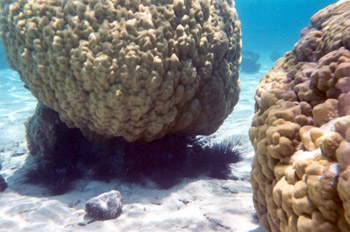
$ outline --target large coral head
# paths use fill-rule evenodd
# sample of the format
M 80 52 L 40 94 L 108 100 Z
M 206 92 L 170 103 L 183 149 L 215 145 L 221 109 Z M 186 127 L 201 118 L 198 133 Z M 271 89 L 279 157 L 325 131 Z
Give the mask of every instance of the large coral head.
M 123 136 L 127 141 L 144 140 L 149 141 L 163 136 L 168 133 L 181 133 L 187 135 L 210 134 L 216 131 L 233 109 L 238 100 L 239 88 L 238 73 L 241 53 L 240 24 L 233 2 L 222 0 L 134 0 L 127 1 L 115 0 L 37 0 L 2 0 L 1 4 L 0 35 L 11 67 L 19 72 L 21 79 L 39 101 L 58 112 L 62 121 L 70 127 L 80 128 L 90 139 L 96 134 L 106 138 Z
M 255 150 L 255 157 L 252 165 L 251 180 L 253 187 L 254 204 L 259 218 L 264 226 L 274 232 L 283 231 L 350 231 L 350 109 L 349 103 L 350 94 L 350 1 L 341 1 L 329 6 L 314 15 L 311 20 L 311 25 L 302 32 L 302 37 L 293 50 L 280 59 L 269 73 L 263 76 L 256 93 L 256 111 L 250 131 L 250 138 Z

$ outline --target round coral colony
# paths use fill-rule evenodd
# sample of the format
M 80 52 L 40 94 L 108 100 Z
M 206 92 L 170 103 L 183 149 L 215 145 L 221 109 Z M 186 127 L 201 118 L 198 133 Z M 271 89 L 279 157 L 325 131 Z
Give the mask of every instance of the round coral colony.
M 40 102 L 59 113 L 60 119 L 71 128 L 80 128 L 86 137 L 93 141 L 97 137 L 109 138 L 122 137 L 129 141 L 143 140 L 150 141 L 161 137 L 169 133 L 178 133 L 186 135 L 207 135 L 216 131 L 238 102 L 240 87 L 238 76 L 241 53 L 241 26 L 232 1 L 216 0 L 110 0 L 78 1 L 58 0 L 24 1 L 0 1 L 0 34 L 10 66 L 19 73 L 21 79 L 33 94 Z
M 293 50 L 280 59 L 269 73 L 263 76 L 256 93 L 256 112 L 249 132 L 251 141 L 255 150 L 255 157 L 252 164 L 251 181 L 253 188 L 254 204 L 261 223 L 270 231 L 302 232 L 311 231 L 319 232 L 326 231 L 350 231 L 350 103 L 350 26 L 349 22 L 350 14 L 350 1 L 342 1 L 327 7 L 313 16 L 311 20 L 311 25 L 302 32 L 302 37 Z

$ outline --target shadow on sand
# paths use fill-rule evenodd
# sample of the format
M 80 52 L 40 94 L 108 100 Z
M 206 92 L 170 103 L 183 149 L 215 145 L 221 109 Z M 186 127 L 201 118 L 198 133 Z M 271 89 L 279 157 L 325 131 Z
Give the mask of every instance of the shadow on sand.
M 108 182 L 117 179 L 125 183 L 146 185 L 150 179 L 159 189 L 167 189 L 171 188 L 186 178 L 192 178 L 203 176 L 220 179 L 238 179 L 231 174 L 230 164 L 241 161 L 240 151 L 241 145 L 240 138 L 231 138 L 215 144 L 210 137 L 202 137 L 198 138 L 173 135 L 168 135 L 161 139 L 148 143 L 128 143 L 121 139 L 115 139 L 103 145 L 92 144 L 79 134 L 80 130 L 70 130 L 69 139 L 61 140 L 53 154 L 41 156 L 28 157 L 29 162 L 25 164 L 20 172 L 14 174 L 8 181 L 12 178 L 21 179 L 27 184 L 38 185 L 49 190 L 50 195 L 58 195 L 66 193 L 71 189 L 74 182 L 82 179 L 86 179 Z M 25 179 L 21 177 L 24 171 Z

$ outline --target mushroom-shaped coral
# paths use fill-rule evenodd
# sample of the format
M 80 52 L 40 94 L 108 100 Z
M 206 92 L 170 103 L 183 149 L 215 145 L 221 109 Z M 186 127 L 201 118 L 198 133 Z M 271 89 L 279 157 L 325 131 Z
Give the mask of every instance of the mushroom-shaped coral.
M 293 51 L 286 54 L 283 58 L 279 59 L 274 67 L 267 75 L 263 76 L 256 93 L 256 111 L 250 131 L 250 138 L 255 150 L 255 157 L 252 164 L 251 181 L 253 188 L 254 204 L 261 223 L 270 231 L 300 231 L 350 231 L 350 199 L 349 195 L 350 151 L 350 48 L 350 25 L 350 1 L 342 1 L 325 8 L 312 17 L 311 24 L 307 29 L 303 30 L 301 39 L 296 45 Z
M 71 128 L 80 128 L 87 137 L 123 137 L 128 141 L 142 140 L 149 141 L 159 138 L 168 133 L 180 133 L 185 135 L 210 134 L 216 131 L 233 109 L 238 100 L 240 90 L 238 76 L 241 54 L 240 23 L 232 1 L 222 0 L 122 0 L 68 1 L 33 0 L 25 1 L 15 0 L 13 1 L 0 1 L 0 34 L 11 68 L 18 71 L 22 80 L 36 98 L 45 105 L 59 113 L 61 120 Z

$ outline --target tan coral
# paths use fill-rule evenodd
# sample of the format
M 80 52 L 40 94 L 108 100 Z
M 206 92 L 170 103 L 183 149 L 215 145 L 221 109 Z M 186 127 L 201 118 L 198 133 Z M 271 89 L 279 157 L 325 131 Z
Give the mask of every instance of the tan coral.
M 271 71 L 263 77 L 257 89 L 256 96 L 256 111 L 249 134 L 250 139 L 255 149 L 255 155 L 252 165 L 251 179 L 255 207 L 262 224 L 270 231 L 301 232 L 318 231 L 350 231 L 350 202 L 349 198 L 350 154 L 350 108 L 349 104 L 350 94 L 350 1 L 343 1 L 330 6 L 316 14 L 312 19 L 312 25 L 303 31 L 301 40 L 296 45 L 293 51 L 286 54 L 283 58 L 279 59 Z
M 62 121 L 70 127 L 80 128 L 86 136 L 95 139 L 102 136 L 107 138 L 122 136 L 128 141 L 143 140 L 149 141 L 163 136 L 168 133 L 181 133 L 186 135 L 211 134 L 222 124 L 224 119 L 231 113 L 238 99 L 240 89 L 238 75 L 241 54 L 240 23 L 232 1 L 218 0 L 205 1 L 201 0 L 143 0 L 121 1 L 116 0 L 98 1 L 31 0 L 27 1 L 0 1 L 0 34 L 10 66 L 19 72 L 21 79 L 39 101 L 58 112 Z
M 343 202 L 343 204 L 345 211 L 345 218 L 348 224 L 349 223 L 350 225 L 350 177 L 350 166 L 347 166 L 346 170 L 343 171 L 339 178 L 338 190 L 339 192 L 340 197 Z
M 337 107 L 338 101 L 334 99 L 328 99 L 323 103 L 319 104 L 313 108 L 313 115 L 314 123 L 316 126 L 320 126 L 328 122 L 333 119 L 337 118 L 338 116 L 337 111 Z

